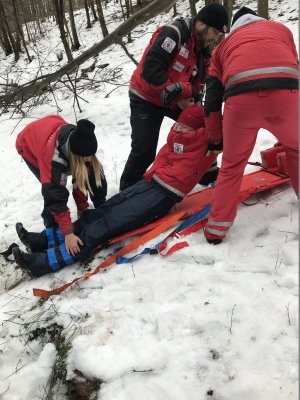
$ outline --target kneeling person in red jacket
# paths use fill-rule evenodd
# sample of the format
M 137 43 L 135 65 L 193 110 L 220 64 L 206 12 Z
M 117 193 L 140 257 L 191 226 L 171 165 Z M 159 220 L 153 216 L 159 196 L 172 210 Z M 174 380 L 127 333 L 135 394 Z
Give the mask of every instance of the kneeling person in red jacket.
M 95 207 L 103 203 L 107 193 L 107 184 L 102 167 L 96 156 L 97 146 L 97 140 L 94 132 L 95 126 L 90 120 L 83 119 L 78 121 L 77 125 L 68 124 L 64 119 L 57 115 L 50 115 L 33 122 L 26 126 L 19 134 L 16 141 L 17 150 L 33 173 L 42 184 L 42 194 L 44 198 L 44 208 L 42 215 L 46 228 L 59 226 L 58 234 L 64 237 L 67 251 L 73 255 L 79 252 L 79 245 L 82 244 L 81 240 L 74 232 L 74 228 L 70 216 L 70 211 L 67 206 L 69 192 L 66 187 L 68 175 L 72 175 L 73 189 L 73 195 L 79 215 L 88 205 L 88 192 Z M 21 225 L 17 225 L 18 234 L 22 236 Z
M 58 271 L 65 266 L 82 259 L 94 248 L 114 237 L 142 226 L 165 215 L 171 209 L 173 205 L 182 200 L 184 196 L 190 192 L 210 166 L 216 159 L 216 155 L 212 153 L 206 158 L 208 140 L 204 126 L 204 118 L 202 108 L 196 105 L 192 105 L 182 112 L 178 120 L 172 127 L 167 139 L 167 143 L 160 150 L 151 168 L 146 172 L 141 180 L 132 186 L 117 194 L 94 210 L 86 210 L 74 224 L 74 232 L 81 240 L 80 252 L 73 256 L 68 253 L 63 242 L 63 237 L 58 237 L 54 228 L 47 229 L 41 233 L 29 233 L 21 225 L 23 234 L 21 240 L 33 253 L 27 254 L 16 247 L 13 251 L 16 262 L 20 267 L 29 271 L 34 276 L 40 276 L 50 272 Z

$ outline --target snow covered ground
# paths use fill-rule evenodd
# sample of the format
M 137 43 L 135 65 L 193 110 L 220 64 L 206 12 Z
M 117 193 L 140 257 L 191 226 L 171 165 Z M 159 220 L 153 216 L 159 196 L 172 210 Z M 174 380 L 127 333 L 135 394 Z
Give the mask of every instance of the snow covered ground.
M 64 335 L 72 345 L 67 358 L 68 380 L 79 370 L 90 379 L 97 378 L 103 381 L 97 399 L 106 400 L 268 400 L 296 400 L 298 396 L 298 204 L 294 191 L 290 189 L 261 199 L 257 205 L 239 207 L 238 217 L 225 242 L 215 247 L 207 244 L 201 231 L 188 237 L 189 247 L 167 258 L 145 256 L 130 264 L 112 267 L 62 294 L 42 302 L 32 296 L 32 287 L 53 288 L 80 275 L 89 267 L 75 265 L 55 274 L 33 280 L 24 279 L 13 263 L 7 263 L 0 255 L 0 400 L 44 400 L 58 352 L 48 334 L 32 338 L 38 329 L 56 324 L 64 328 Z M 82 114 L 73 105 L 73 97 L 64 90 L 57 97 L 60 114 L 71 123 L 80 118 L 89 118 L 95 123 L 99 146 L 98 155 L 103 164 L 109 184 L 109 197 L 118 192 L 119 179 L 130 149 L 128 82 L 134 66 L 120 46 L 114 45 L 99 55 L 98 64 L 109 62 L 109 68 L 122 68 L 119 88 L 105 84 L 97 92 L 87 91 L 82 95 L 88 102 L 81 101 Z M 21 220 L 29 230 L 39 231 L 43 228 L 40 216 L 42 205 L 40 186 L 16 152 L 14 145 L 17 134 L 29 121 L 58 111 L 54 101 L 37 106 L 25 119 L 18 114 L 1 116 L 0 179 L 0 251 L 16 240 L 15 223 Z M 271 17 L 287 25 L 293 32 L 298 47 L 298 1 L 283 2 L 269 0 Z M 55 49 L 61 46 L 56 28 L 49 24 L 47 35 L 38 44 L 44 71 L 53 71 L 55 67 Z M 156 26 L 172 18 L 171 10 L 167 15 L 159 16 L 134 32 L 135 41 L 127 47 L 138 60 Z M 85 45 L 78 54 L 99 40 L 100 28 L 97 22 L 89 32 L 84 29 L 84 12 L 77 12 L 76 18 L 81 24 L 80 39 Z M 271 146 L 275 140 L 270 133 L 261 130 L 251 161 L 258 161 L 260 151 Z M 24 56 L 10 72 L 10 79 L 16 79 L 18 68 L 33 77 L 39 64 L 38 59 L 28 65 Z M 0 79 L 13 61 L 0 53 Z M 172 122 L 166 119 L 162 127 L 159 146 L 164 143 Z M 110 253 L 110 248 L 100 253 L 89 266 L 92 270 Z M 113 20 L 114 10 L 111 5 L 106 11 L 110 23 L 108 28 L 111 32 L 118 23 Z M 188 16 L 188 2 L 183 0 L 177 8 L 181 15 Z M 53 399 L 65 400 L 64 388 L 56 387 Z M 247 1 L 242 4 L 255 8 L 255 2 Z M 73 219 L 76 218 L 74 204 L 70 201 Z

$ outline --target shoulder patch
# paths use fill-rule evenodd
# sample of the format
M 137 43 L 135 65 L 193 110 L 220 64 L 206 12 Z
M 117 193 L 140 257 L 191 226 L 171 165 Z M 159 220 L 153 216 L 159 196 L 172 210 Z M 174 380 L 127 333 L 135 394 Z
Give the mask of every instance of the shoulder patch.
M 163 49 L 169 53 L 171 53 L 174 48 L 175 48 L 176 44 L 176 42 L 172 39 L 168 37 L 167 36 L 161 46 Z
M 68 178 L 67 174 L 63 173 L 62 172 L 60 179 L 60 185 L 62 186 L 66 186 L 67 184 L 67 176 Z
M 173 145 L 173 149 L 175 154 L 183 154 L 184 148 L 183 144 L 174 143 Z

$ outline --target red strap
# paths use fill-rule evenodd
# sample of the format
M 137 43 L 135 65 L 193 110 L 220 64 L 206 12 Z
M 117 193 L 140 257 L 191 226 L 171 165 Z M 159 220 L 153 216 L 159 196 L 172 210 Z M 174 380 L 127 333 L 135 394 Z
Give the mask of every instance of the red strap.
M 69 287 L 75 283 L 78 282 L 89 279 L 92 276 L 96 274 L 102 269 L 104 269 L 113 264 L 118 257 L 126 255 L 128 253 L 133 251 L 142 245 L 158 235 L 167 229 L 175 223 L 181 218 L 182 218 L 186 211 L 181 211 L 176 213 L 166 220 L 161 224 L 157 227 L 143 236 L 137 239 L 125 246 L 120 250 L 105 260 L 100 264 L 93 271 L 75 279 L 59 287 L 55 288 L 51 290 L 47 290 L 34 288 L 33 291 L 34 296 L 44 298 L 52 295 L 56 295 L 61 293 Z
M 180 233 L 180 234 L 175 230 L 161 243 L 158 249 L 160 255 L 163 256 L 168 256 L 181 249 L 189 246 L 187 242 L 179 242 L 172 246 L 164 254 L 163 252 L 167 247 L 167 239 L 170 237 L 179 237 L 188 235 L 199 230 L 204 227 L 208 219 L 204 217 L 204 219 L 198 221 L 181 232 Z

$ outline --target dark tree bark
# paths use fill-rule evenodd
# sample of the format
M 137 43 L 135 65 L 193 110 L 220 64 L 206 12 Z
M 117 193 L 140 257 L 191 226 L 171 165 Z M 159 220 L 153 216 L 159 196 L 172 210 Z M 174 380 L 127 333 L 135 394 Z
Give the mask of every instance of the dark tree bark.
M 0 15 L 0 39 L 1 45 L 3 49 L 6 56 L 7 56 L 13 53 L 13 49 L 9 40 L 9 38 L 3 22 L 2 23 L 1 12 Z
M 196 1 L 194 0 L 189 0 L 189 3 L 191 16 L 196 16 L 197 14 L 196 7 L 195 3 L 196 5 Z
M 90 29 L 92 25 L 91 24 L 90 16 L 89 14 L 88 1 L 86 0 L 84 0 L 84 5 L 86 14 L 87 22 L 86 28 L 89 29 Z
M 125 0 L 126 16 L 127 21 L 129 18 L 131 13 L 130 2 L 129 0 Z M 132 41 L 131 33 L 129 33 L 127 37 L 128 39 L 128 43 L 131 43 Z
M 102 5 L 101 0 L 96 0 L 96 3 L 98 14 L 100 24 L 103 36 L 104 37 L 106 37 L 108 35 L 108 31 L 107 29 L 105 20 Z
M 231 24 L 232 15 L 233 9 L 233 4 L 234 0 L 224 0 L 223 3 L 223 4 L 227 11 L 228 12 L 229 22 L 228 32 L 229 32 Z
M 263 18 L 267 19 L 269 18 L 268 7 L 268 0 L 258 0 L 257 3 L 257 12 L 258 16 L 262 17 Z
M 68 0 L 69 11 L 69 15 L 71 28 L 73 39 L 73 43 L 72 50 L 78 50 L 80 46 L 80 45 L 77 33 L 74 16 L 72 0 Z
M 84 52 L 71 62 L 67 64 L 57 71 L 48 75 L 37 78 L 19 87 L 16 91 L 9 95 L 0 96 L 0 107 L 4 107 L 10 104 L 23 103 L 32 97 L 41 94 L 45 88 L 52 82 L 56 81 L 66 74 L 69 74 L 73 72 L 83 63 L 89 59 L 98 55 L 99 53 L 120 40 L 138 26 L 173 6 L 176 0 L 155 0 L 147 6 L 137 12 L 119 26 L 101 41 Z
M 16 0 L 12 0 L 12 7 L 16 25 L 18 33 L 24 49 L 27 55 L 27 57 L 29 62 L 29 64 L 32 60 L 28 51 L 25 40 L 24 35 L 19 18 L 18 12 L 16 4 L 17 2 Z
M 57 24 L 59 28 L 60 32 L 60 36 L 67 56 L 68 62 L 71 62 L 73 59 L 72 53 L 68 43 L 67 40 L 66 32 L 64 26 L 64 11 L 63 0 L 53 0 L 53 4 L 56 17 Z
M 1 24 L 3 23 L 5 30 L 14 54 L 16 63 L 19 59 L 19 56 L 18 45 L 12 34 L 11 29 L 8 23 L 8 21 L 3 5 L 2 1 L 0 1 L 0 18 Z
M 99 20 L 98 19 L 98 18 L 95 8 L 94 4 L 94 0 L 88 0 L 90 1 L 90 5 L 94 20 L 95 21 Z

